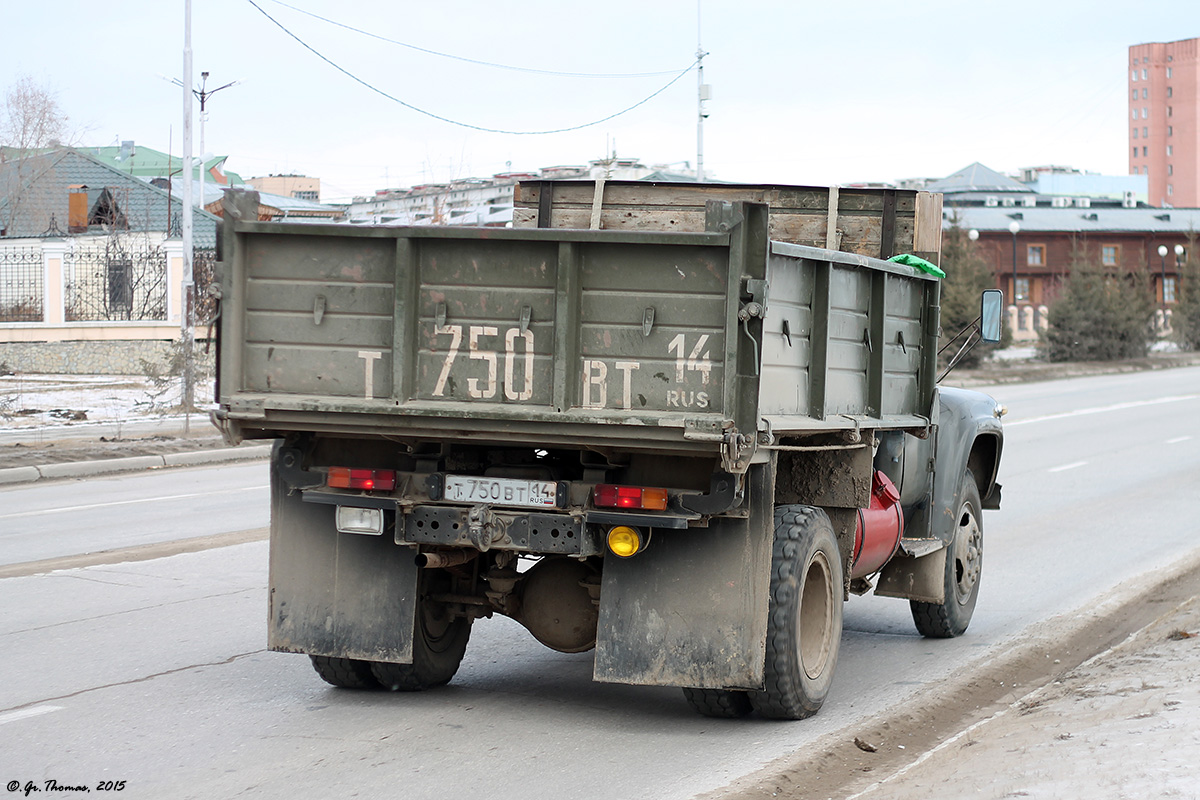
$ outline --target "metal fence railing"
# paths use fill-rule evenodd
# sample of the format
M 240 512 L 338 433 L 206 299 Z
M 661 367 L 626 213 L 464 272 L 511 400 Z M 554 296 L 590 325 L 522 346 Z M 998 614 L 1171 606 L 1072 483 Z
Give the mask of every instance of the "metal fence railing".
M 167 258 L 164 249 L 141 238 L 111 236 L 88 247 L 77 247 L 67 254 L 64 261 L 65 317 L 67 321 L 154 321 L 167 319 Z
M 45 289 L 44 284 L 44 260 L 40 247 L 0 248 L 0 322 L 44 322 Z

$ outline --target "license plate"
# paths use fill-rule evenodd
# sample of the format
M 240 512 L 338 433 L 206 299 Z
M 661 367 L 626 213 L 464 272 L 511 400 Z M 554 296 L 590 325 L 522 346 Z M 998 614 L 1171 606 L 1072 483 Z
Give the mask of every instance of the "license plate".
M 557 482 L 550 481 L 498 478 L 489 478 L 446 475 L 444 487 L 444 499 L 451 502 L 478 503 L 521 507 L 556 508 Z

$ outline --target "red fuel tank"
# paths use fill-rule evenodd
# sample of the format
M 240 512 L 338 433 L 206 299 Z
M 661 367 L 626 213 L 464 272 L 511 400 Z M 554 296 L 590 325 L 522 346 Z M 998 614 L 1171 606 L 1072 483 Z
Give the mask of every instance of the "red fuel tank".
M 884 472 L 876 470 L 873 477 L 869 508 L 858 510 L 858 519 L 855 536 L 854 554 L 850 578 L 863 578 L 876 572 L 896 553 L 903 530 L 903 514 L 899 501 L 900 493 Z

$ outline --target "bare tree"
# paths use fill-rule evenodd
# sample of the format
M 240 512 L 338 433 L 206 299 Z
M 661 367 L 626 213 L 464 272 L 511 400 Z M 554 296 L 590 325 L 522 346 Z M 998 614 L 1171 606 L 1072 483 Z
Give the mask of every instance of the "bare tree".
M 19 77 L 6 91 L 3 104 L 0 108 L 0 166 L 8 166 L 0 172 L 0 232 L 11 228 L 25 199 L 26 188 L 41 160 L 36 158 L 44 149 L 60 145 L 70 136 L 68 129 L 69 118 L 63 113 L 55 93 L 34 81 L 32 77 L 25 75 Z

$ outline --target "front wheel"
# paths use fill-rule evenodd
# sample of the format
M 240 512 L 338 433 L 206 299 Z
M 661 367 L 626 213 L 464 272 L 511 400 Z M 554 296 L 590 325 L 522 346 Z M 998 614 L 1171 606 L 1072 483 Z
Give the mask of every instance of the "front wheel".
M 782 505 L 776 507 L 770 590 L 764 690 L 749 693 L 752 706 L 762 716 L 781 719 L 800 719 L 816 714 L 829 693 L 838 657 L 843 621 L 843 573 L 841 556 L 829 518 L 823 510 L 805 505 Z
M 958 509 L 953 537 L 947 546 L 944 576 L 944 600 L 941 604 L 910 601 L 912 615 L 918 632 L 928 638 L 951 638 L 964 634 L 972 618 L 978 595 L 983 553 L 983 533 L 980 494 L 972 472 L 966 470 L 959 492 Z

